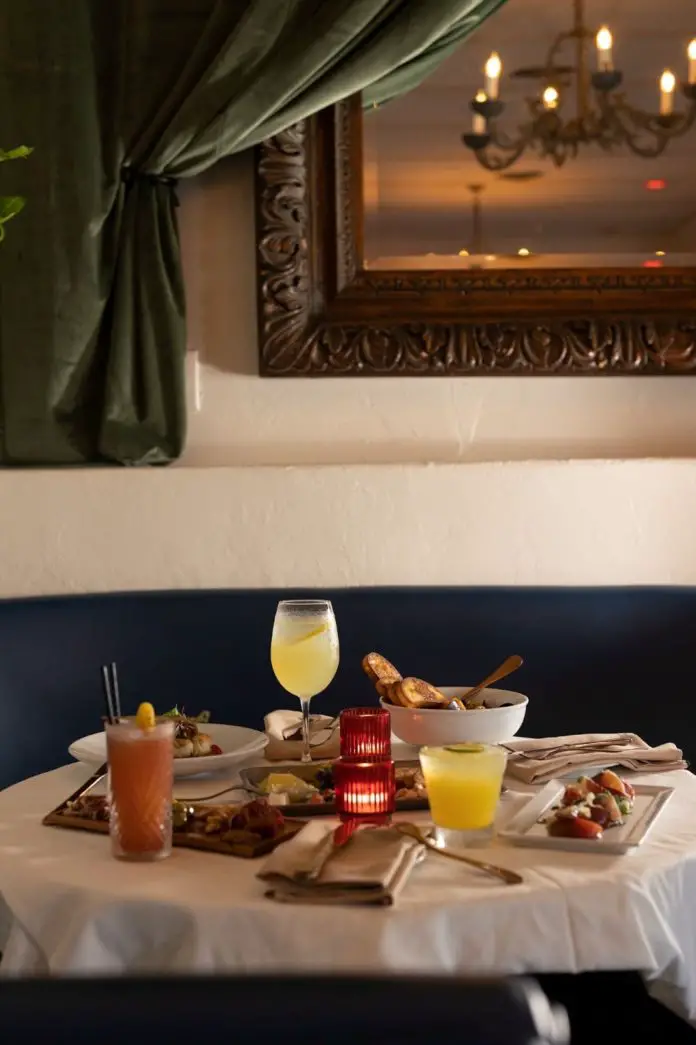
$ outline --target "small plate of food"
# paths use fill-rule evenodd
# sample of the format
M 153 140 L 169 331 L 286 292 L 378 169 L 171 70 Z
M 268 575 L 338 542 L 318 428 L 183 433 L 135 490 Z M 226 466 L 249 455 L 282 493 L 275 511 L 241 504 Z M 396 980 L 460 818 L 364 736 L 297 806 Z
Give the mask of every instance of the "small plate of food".
M 210 723 L 208 711 L 191 717 L 175 707 L 159 719 L 173 719 L 175 723 L 174 744 L 174 776 L 178 778 L 219 772 L 253 756 L 261 756 L 268 739 L 266 734 L 247 727 Z M 78 761 L 93 767 L 102 765 L 106 760 L 106 741 L 104 731 L 81 738 L 72 743 L 68 749 L 71 756 Z
M 500 833 L 500 837 L 520 846 L 551 848 L 581 852 L 622 855 L 632 851 L 642 844 L 673 793 L 673 788 L 658 785 L 632 784 L 612 770 L 605 770 L 593 777 L 581 776 L 571 783 L 551 781 L 520 810 Z
M 303 816 L 330 815 L 335 813 L 335 797 L 332 762 L 328 761 L 309 765 L 295 764 L 247 767 L 239 771 L 243 787 L 248 791 L 266 799 L 274 806 L 281 806 L 285 816 Z M 395 766 L 396 800 L 396 811 L 428 809 L 427 793 L 421 768 L 417 761 L 397 762 Z

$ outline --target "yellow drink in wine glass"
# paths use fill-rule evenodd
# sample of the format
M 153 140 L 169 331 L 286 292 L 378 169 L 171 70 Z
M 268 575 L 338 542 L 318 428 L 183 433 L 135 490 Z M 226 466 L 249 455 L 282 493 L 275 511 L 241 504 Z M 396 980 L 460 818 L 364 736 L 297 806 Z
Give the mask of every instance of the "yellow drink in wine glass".
M 339 646 L 336 622 L 331 603 L 324 600 L 288 600 L 278 603 L 271 641 L 271 664 L 277 680 L 285 690 L 299 698 L 302 708 L 303 762 L 311 761 L 309 703 L 311 698 L 326 689 L 335 676 L 339 663 Z
M 311 696 L 323 691 L 335 676 L 339 662 L 338 640 L 326 621 L 311 626 L 309 621 L 303 621 L 299 628 L 291 627 L 286 623 L 274 630 L 271 646 L 271 662 L 275 676 L 286 691 L 300 698 Z

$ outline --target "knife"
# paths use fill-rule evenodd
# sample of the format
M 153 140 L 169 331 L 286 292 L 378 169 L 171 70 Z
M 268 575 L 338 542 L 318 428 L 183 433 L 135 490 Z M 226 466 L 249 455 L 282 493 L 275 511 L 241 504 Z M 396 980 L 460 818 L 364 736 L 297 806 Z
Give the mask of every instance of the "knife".
M 108 772 L 108 763 L 105 763 L 96 770 L 94 774 L 73 793 L 67 798 L 63 804 L 66 805 L 79 799 L 89 792 Z

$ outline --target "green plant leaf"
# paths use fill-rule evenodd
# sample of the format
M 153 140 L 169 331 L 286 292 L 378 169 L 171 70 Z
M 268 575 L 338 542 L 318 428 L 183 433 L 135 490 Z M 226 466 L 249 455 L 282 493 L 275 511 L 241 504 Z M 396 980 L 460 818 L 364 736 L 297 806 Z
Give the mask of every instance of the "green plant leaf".
M 0 197 L 0 242 L 4 239 L 5 235 L 4 225 L 21 211 L 25 204 L 24 198 L 16 196 L 11 197 Z M 0 162 L 27 158 L 33 150 L 29 147 L 25 146 L 20 146 L 13 149 L 7 150 L 0 149 Z
M 8 150 L 4 150 L 0 149 L 0 162 L 26 158 L 32 153 L 33 149 L 25 146 L 21 146 L 14 149 Z
M 15 196 L 13 197 L 0 197 L 0 224 L 9 220 L 21 212 L 26 202 L 24 198 Z
M 0 197 L 0 242 L 4 237 L 5 233 L 4 224 L 20 213 L 24 206 L 26 201 L 20 197 Z

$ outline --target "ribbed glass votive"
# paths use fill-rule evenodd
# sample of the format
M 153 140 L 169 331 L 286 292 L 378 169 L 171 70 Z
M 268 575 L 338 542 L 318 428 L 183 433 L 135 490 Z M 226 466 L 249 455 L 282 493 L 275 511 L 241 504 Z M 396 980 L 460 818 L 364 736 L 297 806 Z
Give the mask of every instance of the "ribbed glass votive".
M 393 813 L 395 800 L 395 778 L 393 761 L 365 762 L 345 761 L 339 758 L 334 764 L 334 779 L 336 811 L 342 819 L 358 817 L 376 819 L 387 817 Z
M 367 707 L 346 709 L 340 713 L 340 754 L 343 759 L 363 762 L 372 761 L 387 761 L 391 759 L 391 719 L 387 709 Z

